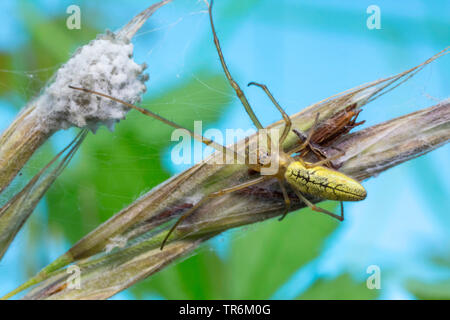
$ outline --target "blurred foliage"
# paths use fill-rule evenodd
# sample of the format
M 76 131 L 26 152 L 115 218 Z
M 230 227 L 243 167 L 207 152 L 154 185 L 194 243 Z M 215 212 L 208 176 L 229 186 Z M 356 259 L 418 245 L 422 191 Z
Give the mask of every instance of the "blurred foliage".
M 25 30 L 29 35 L 30 40 L 26 42 L 24 47 L 18 51 L 6 56 L 10 58 L 4 62 L 3 55 L 0 56 L 1 69 L 9 70 L 25 70 L 25 77 L 18 72 L 13 77 L 11 73 L 4 73 L 11 78 L 10 80 L 2 78 L 2 83 L 7 83 L 11 85 L 6 88 L 0 89 L 11 91 L 20 95 L 26 102 L 39 91 L 45 83 L 58 68 L 62 64 L 67 61 L 79 46 L 87 43 L 94 38 L 101 31 L 94 28 L 88 24 L 84 24 L 82 30 L 70 30 L 65 27 L 66 22 L 66 18 L 62 16 L 50 19 L 40 12 L 37 4 L 29 1 L 20 1 L 20 14 Z M 10 62 L 4 69 L 3 65 L 6 62 Z
M 419 299 L 434 300 L 450 300 L 450 279 L 442 279 L 438 281 L 431 281 L 427 282 L 414 279 L 410 279 L 406 284 L 407 290 L 412 293 L 415 297 Z M 449 268 L 450 262 L 450 255 L 448 252 L 447 255 L 433 257 L 431 261 L 440 270 L 444 270 Z
M 420 281 L 414 280 L 410 280 L 407 284 L 407 288 L 415 297 L 419 299 L 430 300 L 450 300 L 450 280 L 445 280 L 437 282 L 431 283 L 425 283 Z
M 365 282 L 357 282 L 348 274 L 343 274 L 334 279 L 320 279 L 313 284 L 308 290 L 299 296 L 298 299 L 331 299 L 335 300 L 358 299 L 362 300 L 367 299 L 376 299 L 380 291 L 372 289 L 373 290 L 368 289 Z
M 0 70 L 13 70 L 12 65 L 13 57 L 9 54 L 2 52 L 0 52 Z M 8 72 L 2 72 L 2 83 L 0 86 L 0 95 L 2 95 L 8 92 L 9 88 L 3 83 L 11 83 L 13 78 L 12 73 Z

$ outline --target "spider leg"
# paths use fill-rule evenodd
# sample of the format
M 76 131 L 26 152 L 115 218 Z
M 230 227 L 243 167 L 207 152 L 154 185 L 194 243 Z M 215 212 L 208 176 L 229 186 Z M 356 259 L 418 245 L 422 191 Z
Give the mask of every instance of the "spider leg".
M 263 127 L 255 114 L 248 101 L 244 93 L 236 82 L 231 75 L 227 65 L 225 61 L 215 29 L 213 20 L 212 13 L 213 0 L 210 0 L 209 10 L 210 23 L 213 35 L 214 41 L 219 57 L 221 63 L 226 76 L 230 84 L 235 91 L 246 111 L 250 117 L 255 126 L 259 129 L 263 129 Z
M 318 122 L 318 118 L 319 120 L 320 113 L 317 113 L 312 127 L 311 128 L 308 134 L 307 138 L 303 144 L 302 143 L 300 151 L 301 150 L 307 147 L 310 143 L 312 137 L 316 129 Z
M 340 152 L 331 157 L 326 158 L 316 162 L 312 164 L 305 163 L 305 166 L 308 167 L 312 167 L 319 166 L 324 164 L 329 163 L 329 162 L 337 159 L 345 154 L 345 152 L 341 151 L 343 152 Z
M 225 188 L 216 192 L 211 193 L 204 197 L 186 212 L 183 214 L 171 228 L 165 237 L 161 244 L 160 250 L 162 250 L 170 236 L 175 230 L 179 224 L 198 209 L 203 203 L 212 198 L 223 196 L 223 195 L 237 191 L 259 183 L 269 178 L 266 176 L 262 176 L 255 179 L 229 188 Z
M 320 113 L 317 113 L 312 127 L 311 128 L 308 134 L 308 136 L 306 136 L 306 140 L 303 139 L 305 139 L 305 135 L 297 130 L 294 129 L 294 133 L 296 133 L 299 138 L 304 141 L 301 145 L 295 148 L 288 153 L 290 155 L 304 150 L 308 145 L 312 150 L 315 146 L 316 148 L 320 150 L 320 147 L 318 148 L 316 146 L 312 141 L 311 143 L 311 139 L 315 131 L 317 126 Z
M 249 86 L 254 85 L 259 87 L 264 90 L 264 91 L 269 98 L 281 114 L 285 123 L 285 126 L 282 134 L 279 140 L 279 141 L 280 149 L 291 129 L 292 125 L 291 119 L 290 118 L 284 110 L 278 103 L 269 90 L 266 85 L 257 83 L 255 82 L 251 82 L 247 85 Z
M 326 158 L 325 148 L 314 142 L 310 141 L 308 145 L 312 152 L 314 152 L 318 158 Z M 293 132 L 298 136 L 300 140 L 305 141 L 306 141 L 307 137 L 304 133 L 301 132 L 296 129 L 293 129 Z M 302 145 L 299 146 L 299 147 L 292 151 L 290 151 L 290 154 L 298 152 Z
M 341 213 L 341 216 L 339 216 L 329 211 L 319 207 L 312 203 L 296 189 L 294 187 L 293 189 L 294 191 L 301 201 L 303 201 L 310 209 L 314 211 L 323 213 L 328 215 L 340 221 L 343 221 L 344 217 L 343 218 L 343 213 Z
M 285 187 L 282 181 L 283 180 L 278 180 L 279 182 L 280 187 L 282 191 L 285 203 L 286 208 L 284 214 L 277 220 L 281 221 L 284 219 L 289 212 L 291 205 L 291 201 L 288 195 Z

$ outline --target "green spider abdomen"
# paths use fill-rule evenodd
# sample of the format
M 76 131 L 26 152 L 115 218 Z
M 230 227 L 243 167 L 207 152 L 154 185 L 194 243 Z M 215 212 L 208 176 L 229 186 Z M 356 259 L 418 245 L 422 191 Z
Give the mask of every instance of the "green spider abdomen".
M 308 168 L 299 161 L 290 163 L 285 173 L 285 177 L 289 184 L 305 195 L 312 195 L 324 199 L 340 201 L 359 201 L 365 199 L 367 194 L 363 186 L 355 180 L 337 171 L 325 167 L 319 166 Z

